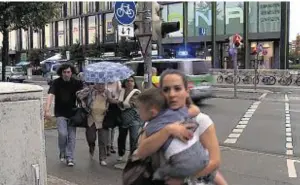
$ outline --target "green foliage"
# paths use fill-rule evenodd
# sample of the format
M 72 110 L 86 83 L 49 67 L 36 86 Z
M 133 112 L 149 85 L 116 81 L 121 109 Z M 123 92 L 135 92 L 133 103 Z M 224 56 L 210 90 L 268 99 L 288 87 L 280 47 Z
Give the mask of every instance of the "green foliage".
M 126 40 L 124 39 L 126 38 L 122 38 L 119 42 L 119 43 L 117 47 L 116 56 L 119 57 L 128 57 L 128 58 L 130 57 L 130 53 L 134 51 L 133 44 L 128 44 L 130 43 Z
M 3 35 L 2 60 L 2 79 L 5 80 L 5 67 L 8 61 L 8 50 L 9 38 L 8 36 L 10 31 L 14 30 L 21 29 L 21 28 L 26 30 L 31 27 L 33 30 L 37 30 L 43 28 L 45 24 L 56 18 L 59 14 L 63 3 L 59 2 L 0 2 L 0 31 Z
M 93 43 L 95 44 L 91 44 L 88 49 L 86 53 L 86 57 L 93 57 L 98 58 L 102 56 L 104 52 L 104 48 L 102 44 L 98 43 Z
M 31 61 L 33 65 L 39 65 L 39 62 L 43 60 L 44 56 L 44 54 L 43 50 L 39 49 L 32 49 L 28 51 L 28 61 Z

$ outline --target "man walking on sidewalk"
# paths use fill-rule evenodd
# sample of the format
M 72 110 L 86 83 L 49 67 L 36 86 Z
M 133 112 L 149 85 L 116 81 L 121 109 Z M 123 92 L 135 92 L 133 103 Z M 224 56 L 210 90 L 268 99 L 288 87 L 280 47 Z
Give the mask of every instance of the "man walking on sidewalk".
M 55 98 L 54 112 L 55 114 L 58 132 L 58 143 L 60 152 L 59 157 L 62 162 L 66 159 L 68 166 L 74 166 L 74 158 L 73 156 L 75 147 L 76 133 L 76 127 L 72 127 L 68 125 L 69 119 L 73 114 L 73 110 L 76 106 L 76 92 L 82 89 L 83 85 L 81 81 L 74 78 L 72 76 L 75 72 L 75 68 L 71 64 L 65 63 L 60 66 L 57 72 L 60 77 L 54 80 L 48 92 L 48 96 L 46 105 L 45 110 L 45 117 L 50 120 L 51 116 L 50 109 L 54 96 Z

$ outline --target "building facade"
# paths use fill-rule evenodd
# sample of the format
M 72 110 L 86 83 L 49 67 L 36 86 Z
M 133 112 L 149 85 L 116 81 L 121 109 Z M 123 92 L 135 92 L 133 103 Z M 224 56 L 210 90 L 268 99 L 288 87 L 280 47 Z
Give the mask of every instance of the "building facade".
M 263 43 L 267 50 L 267 55 L 263 56 L 263 65 L 267 68 L 287 68 L 288 64 L 287 60 L 289 49 L 288 41 L 289 35 L 289 2 L 200 2 L 161 2 L 163 8 L 161 15 L 162 19 L 167 22 L 180 21 L 180 30 L 170 34 L 163 41 L 164 49 L 173 49 L 185 43 L 199 54 L 206 50 L 205 55 L 211 58 L 212 67 L 217 68 L 224 68 L 226 59 L 228 56 L 228 43 L 226 39 L 233 34 L 238 33 L 242 35 L 244 39 L 244 46 L 239 52 L 238 60 L 240 68 L 251 68 L 253 65 L 253 58 L 250 54 L 251 50 L 257 43 Z M 44 29 L 34 32 L 32 29 L 12 31 L 9 35 L 10 40 L 9 49 L 12 56 L 17 53 L 23 55 L 30 49 L 35 48 L 37 49 L 42 48 L 51 51 L 55 51 L 62 47 L 71 45 L 77 42 L 86 45 L 98 42 L 103 43 L 107 51 L 113 51 L 118 41 L 118 36 L 115 30 L 116 23 L 113 18 L 113 2 L 67 2 L 62 6 L 60 18 L 45 25 Z M 0 35 L 0 47 L 2 38 Z
M 268 53 L 261 57 L 260 65 L 266 68 L 288 68 L 288 60 L 289 44 L 288 40 L 289 36 L 289 3 L 287 2 L 207 2 L 200 1 L 198 2 L 183 2 L 163 3 L 162 17 L 164 21 L 172 22 L 173 21 L 180 21 L 181 29 L 177 32 L 168 35 L 170 37 L 163 40 L 165 48 L 171 48 L 178 47 L 178 44 L 187 43 L 191 49 L 200 53 L 204 53 L 201 51 L 208 51 L 206 55 L 211 56 L 212 62 L 212 66 L 215 68 L 233 67 L 225 64 L 228 60 L 228 42 L 226 39 L 233 34 L 238 33 L 243 36 L 244 42 L 243 48 L 239 50 L 238 61 L 240 68 L 254 68 L 255 57 L 251 55 L 251 48 L 255 47 L 258 43 L 262 43 Z

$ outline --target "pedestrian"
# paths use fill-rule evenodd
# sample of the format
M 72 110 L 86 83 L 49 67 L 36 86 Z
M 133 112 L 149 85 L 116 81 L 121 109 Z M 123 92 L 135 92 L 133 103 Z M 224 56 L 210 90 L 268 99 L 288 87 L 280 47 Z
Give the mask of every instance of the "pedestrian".
M 121 111 L 119 107 L 115 104 L 110 103 L 108 108 L 107 113 L 104 120 L 104 124 L 109 130 L 109 134 L 107 150 L 107 155 L 109 156 L 111 152 L 112 154 L 116 153 L 115 149 L 114 148 L 114 139 L 116 127 L 120 124 L 118 119 L 117 119 L 120 115 Z M 119 95 L 122 87 L 121 86 L 121 82 L 119 81 L 116 82 L 107 84 L 107 89 L 111 92 L 112 96 L 112 98 L 117 99 L 119 98 Z
M 99 159 L 100 165 L 105 166 L 107 165 L 106 161 L 108 140 L 109 131 L 107 128 L 103 128 L 103 122 L 106 112 L 108 108 L 108 103 L 111 101 L 117 104 L 117 100 L 113 99 L 110 92 L 105 88 L 105 84 L 101 83 L 98 83 L 93 85 L 91 84 L 87 87 L 77 93 L 77 96 L 81 102 L 83 106 L 89 110 L 88 119 L 88 126 L 86 129 L 86 137 L 89 148 L 89 153 L 92 158 L 94 156 L 95 146 L 96 139 L 98 134 Z
M 145 132 L 141 135 L 137 149 L 134 153 L 137 158 L 143 159 L 151 155 L 152 165 L 154 171 L 165 164 L 166 160 L 163 153 L 159 150 L 168 139 L 170 137 L 176 137 L 185 142 L 189 143 L 196 133 L 199 138 L 199 140 L 203 146 L 207 151 L 209 155 L 209 162 L 203 170 L 200 170 L 191 177 L 186 177 L 186 181 L 189 178 L 193 180 L 199 179 L 216 183 L 217 184 L 228 184 L 218 170 L 220 163 L 220 150 L 214 124 L 208 115 L 200 112 L 193 118 L 199 125 L 194 134 L 187 129 L 185 125 L 176 123 L 169 124 L 154 134 L 148 137 L 146 136 Z M 195 105 L 188 106 L 187 103 L 189 98 L 188 83 L 187 77 L 181 72 L 177 70 L 169 69 L 162 73 L 159 85 L 159 87 L 167 101 L 168 105 L 170 109 L 177 110 L 186 106 L 190 109 Z M 170 177 L 160 182 L 155 182 L 154 184 L 180 185 L 184 183 L 184 179 L 180 178 L 174 178 Z M 190 127 L 191 125 L 186 124 Z
M 142 124 L 142 121 L 139 116 L 137 112 L 137 108 L 136 103 L 137 97 L 140 93 L 140 90 L 137 89 L 137 86 L 135 80 L 133 76 L 132 76 L 122 82 L 122 89 L 119 96 L 119 101 L 118 105 L 120 108 L 122 112 L 121 112 L 119 129 L 118 144 L 118 154 L 119 156 L 118 161 L 123 161 L 125 152 L 126 140 L 129 130 L 130 146 L 130 151 L 134 151 L 136 147 L 136 142 L 138 137 L 138 133 L 140 128 Z
M 76 128 L 68 125 L 69 118 L 73 116 L 73 110 L 76 106 L 76 92 L 82 89 L 83 86 L 81 81 L 75 79 L 71 76 L 75 73 L 75 69 L 72 64 L 67 63 L 63 63 L 59 68 L 57 72 L 60 78 L 55 79 L 49 89 L 48 94 L 47 101 L 45 109 L 45 118 L 50 119 L 51 115 L 50 109 L 54 98 L 55 99 L 54 110 L 58 132 L 59 157 L 61 162 L 63 162 L 66 160 L 68 166 L 74 166 L 74 153 L 76 137 Z

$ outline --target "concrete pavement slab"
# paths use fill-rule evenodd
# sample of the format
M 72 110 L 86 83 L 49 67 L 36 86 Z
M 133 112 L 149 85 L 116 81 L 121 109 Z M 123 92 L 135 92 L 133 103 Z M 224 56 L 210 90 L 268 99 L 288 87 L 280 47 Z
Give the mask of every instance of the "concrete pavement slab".
M 226 147 L 222 149 L 222 160 L 221 171 L 224 175 L 230 185 L 283 185 L 281 184 L 297 185 L 299 184 L 300 178 L 290 178 L 288 175 L 288 171 L 287 167 L 286 158 L 274 155 L 270 155 L 261 153 L 232 149 Z M 300 170 L 300 168 L 297 169 Z
M 258 151 L 276 154 L 280 154 L 285 155 L 286 153 L 286 149 L 285 120 L 285 108 L 283 102 L 276 102 L 262 101 L 253 115 L 243 133 L 238 140 L 235 146 L 239 148 L 244 148 L 249 150 Z
M 249 100 L 231 99 L 227 99 L 215 98 L 206 101 L 204 102 L 206 103 L 199 107 L 201 111 L 207 114 L 211 117 L 214 122 L 216 126 L 216 129 L 219 141 L 224 141 L 234 128 L 237 124 L 246 111 L 252 103 L 253 101 Z
M 259 184 L 272 185 L 286 184 L 295 185 L 299 185 L 299 177 L 295 178 L 290 178 L 288 175 L 288 171 L 286 161 L 284 157 L 240 150 L 228 148 L 229 147 L 221 147 L 222 161 L 220 172 L 221 171 L 230 185 L 255 185 Z M 59 162 L 57 152 L 57 137 L 53 134 L 48 135 L 49 131 L 46 131 L 47 170 L 49 174 L 58 178 L 67 180 L 69 182 L 75 183 L 79 185 L 97 185 L 101 184 L 110 185 L 121 185 L 121 179 L 122 171 L 114 168 L 114 164 L 117 164 L 115 154 L 108 158 L 108 166 L 104 167 L 100 166 L 97 159 L 97 155 L 95 155 L 93 160 L 89 156 L 87 147 L 83 132 L 79 132 L 79 136 L 77 140 L 75 156 L 76 164 L 74 167 L 67 167 L 66 165 Z M 297 163 L 295 164 L 296 174 L 300 169 Z M 59 185 L 57 184 L 49 184 L 52 185 Z

